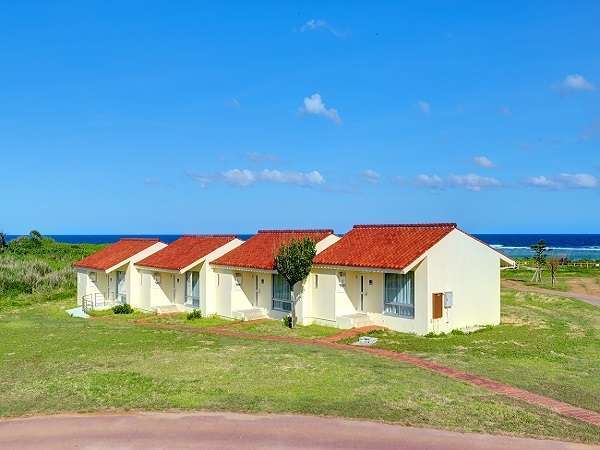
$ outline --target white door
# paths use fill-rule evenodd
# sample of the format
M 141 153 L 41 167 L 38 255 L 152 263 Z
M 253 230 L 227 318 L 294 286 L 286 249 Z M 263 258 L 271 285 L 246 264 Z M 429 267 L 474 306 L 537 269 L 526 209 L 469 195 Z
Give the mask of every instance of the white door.
M 369 280 L 367 276 L 365 275 L 361 275 L 360 278 L 360 300 L 359 309 L 362 313 L 364 311 L 368 293 L 368 288 Z
M 260 293 L 259 282 L 259 275 L 255 275 L 255 297 L 254 306 L 258 306 L 259 304 L 259 297 Z

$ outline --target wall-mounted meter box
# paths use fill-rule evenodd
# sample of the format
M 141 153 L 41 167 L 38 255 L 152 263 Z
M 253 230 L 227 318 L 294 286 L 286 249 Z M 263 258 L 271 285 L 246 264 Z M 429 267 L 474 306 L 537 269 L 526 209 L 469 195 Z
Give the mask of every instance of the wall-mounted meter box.
M 453 305 L 453 292 L 445 292 L 444 295 L 444 308 L 451 308 Z

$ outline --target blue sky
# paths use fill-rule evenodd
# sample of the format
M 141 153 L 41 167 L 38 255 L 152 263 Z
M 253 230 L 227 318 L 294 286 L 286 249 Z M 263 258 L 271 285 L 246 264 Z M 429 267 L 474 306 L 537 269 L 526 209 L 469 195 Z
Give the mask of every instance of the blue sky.
M 355 223 L 455 221 L 470 232 L 600 232 L 600 2 L 300 2 L 164 2 L 15 2 L 1 6 L 0 25 L 0 189 L 3 193 L 0 228 L 12 235 L 36 228 L 47 234 L 252 232 L 259 228 L 294 227 L 332 227 L 341 233 Z

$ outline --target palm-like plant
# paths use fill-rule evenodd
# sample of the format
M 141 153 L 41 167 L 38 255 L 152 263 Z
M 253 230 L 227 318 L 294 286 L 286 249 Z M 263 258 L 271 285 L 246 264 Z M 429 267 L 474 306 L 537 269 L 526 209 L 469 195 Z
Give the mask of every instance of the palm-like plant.
M 39 242 L 42 240 L 42 235 L 39 231 L 35 230 L 31 230 L 29 234 L 29 237 L 32 241 Z
M 4 232 L 0 232 L 0 252 L 4 251 L 8 246 L 8 240 L 6 235 Z

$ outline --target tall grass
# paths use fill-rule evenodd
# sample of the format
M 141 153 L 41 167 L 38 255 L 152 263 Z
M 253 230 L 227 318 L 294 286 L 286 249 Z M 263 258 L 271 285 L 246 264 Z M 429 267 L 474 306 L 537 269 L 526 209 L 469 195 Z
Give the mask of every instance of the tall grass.
M 75 273 L 71 267 L 64 267 L 58 270 L 53 270 L 51 266 L 44 260 L 35 258 L 31 259 L 23 259 L 15 257 L 11 255 L 2 255 L 0 258 L 0 295 L 16 295 L 24 293 L 27 294 L 49 291 L 59 288 L 73 288 L 76 284 Z

